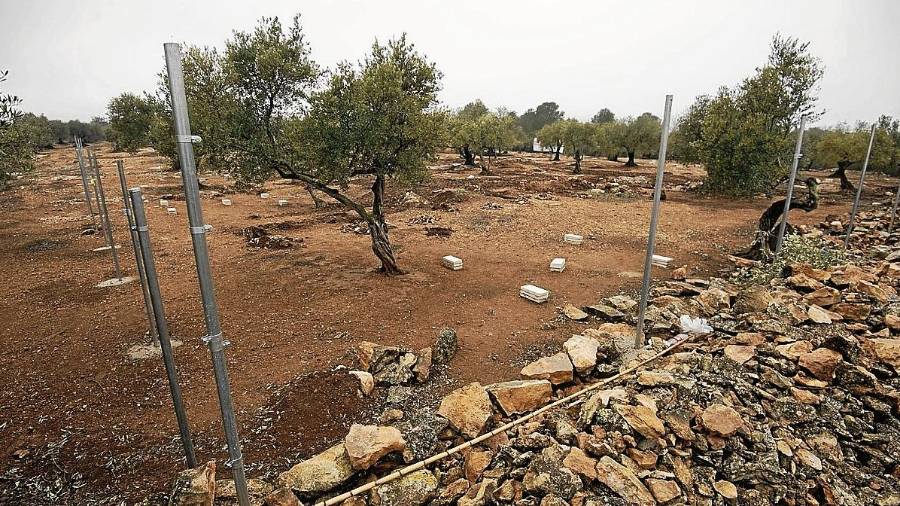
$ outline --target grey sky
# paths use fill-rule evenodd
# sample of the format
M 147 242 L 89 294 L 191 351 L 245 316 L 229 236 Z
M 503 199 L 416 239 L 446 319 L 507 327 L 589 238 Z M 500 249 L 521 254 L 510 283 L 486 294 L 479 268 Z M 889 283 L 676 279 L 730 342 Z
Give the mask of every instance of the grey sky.
M 873 119 L 882 113 L 900 117 L 900 29 L 900 0 L 736 1 L 522 1 L 459 0 L 447 1 L 226 1 L 0 0 L 0 69 L 10 69 L 10 78 L 3 88 L 24 98 L 23 108 L 60 119 L 87 118 L 105 113 L 106 102 L 118 92 L 152 90 L 163 64 L 162 43 L 169 41 L 221 46 L 233 29 L 250 29 L 261 16 L 277 15 L 286 20 L 299 9 L 314 58 L 323 65 L 361 57 L 376 37 L 383 39 L 405 32 L 444 72 L 442 100 L 454 108 L 479 97 L 490 107 L 504 106 L 520 112 L 545 100 L 555 100 L 570 117 L 585 119 L 604 106 L 621 116 L 650 111 L 660 115 L 665 93 L 675 94 L 675 112 L 684 110 L 698 93 L 714 92 L 721 84 L 734 84 L 765 62 L 770 39 L 776 31 L 812 42 L 811 50 L 827 67 L 821 86 L 820 104 L 828 111 L 820 124 Z

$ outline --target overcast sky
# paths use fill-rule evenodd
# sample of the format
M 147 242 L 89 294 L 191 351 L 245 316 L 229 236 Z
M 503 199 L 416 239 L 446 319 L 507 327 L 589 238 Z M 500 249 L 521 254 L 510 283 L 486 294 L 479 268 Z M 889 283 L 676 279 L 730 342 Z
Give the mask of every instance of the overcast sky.
M 546 100 L 556 101 L 568 116 L 585 120 L 604 106 L 621 116 L 661 111 L 666 93 L 673 93 L 676 113 L 685 109 L 697 94 L 713 92 L 722 84 L 734 84 L 765 62 L 771 37 L 776 31 L 811 42 L 811 52 L 822 59 L 826 67 L 819 102 L 827 111 L 820 124 L 873 119 L 882 113 L 900 117 L 900 0 L 735 1 L 593 0 L 560 2 L 515 0 L 389 1 L 228 1 L 0 0 L 0 69 L 10 69 L 10 78 L 0 88 L 24 98 L 23 108 L 58 119 L 84 119 L 103 114 L 110 98 L 124 91 L 139 92 L 155 88 L 156 76 L 164 64 L 162 43 L 172 41 L 221 47 L 234 29 L 250 30 L 259 17 L 276 15 L 287 21 L 299 8 L 315 60 L 327 67 L 342 59 L 360 59 L 375 38 L 385 39 L 403 32 L 444 71 L 442 101 L 455 108 L 479 97 L 490 107 L 505 106 L 520 113 Z

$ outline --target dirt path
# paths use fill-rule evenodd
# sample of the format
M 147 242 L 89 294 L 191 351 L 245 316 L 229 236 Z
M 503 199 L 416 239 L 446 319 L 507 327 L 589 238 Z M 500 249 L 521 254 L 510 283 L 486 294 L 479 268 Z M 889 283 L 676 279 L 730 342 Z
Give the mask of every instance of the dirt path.
M 618 163 L 588 159 L 583 176 L 571 176 L 568 162 L 551 163 L 541 155 L 502 156 L 491 177 L 450 167 L 455 159 L 443 155 L 430 180 L 413 191 L 427 201 L 446 198 L 445 188 L 466 191 L 437 211 L 432 205 L 399 205 L 405 189 L 390 187 L 388 212 L 400 264 L 411 273 L 394 279 L 378 275 L 367 235 L 350 232 L 356 219 L 334 203 L 317 210 L 301 186 L 278 180 L 267 184 L 268 200 L 251 193 L 230 193 L 231 182 L 221 177 L 204 177 L 204 214 L 214 229 L 209 238 L 213 269 L 225 334 L 232 344 L 227 353 L 241 430 L 247 439 L 276 430 L 277 451 L 248 451 L 251 470 L 268 469 L 317 450 L 341 436 L 354 419 L 378 414 L 376 401 L 364 402 L 319 374 L 288 384 L 299 376 L 350 362 L 346 351 L 362 339 L 419 348 L 430 345 L 441 328 L 454 327 L 462 346 L 446 376 L 446 385 L 476 380 L 486 383 L 513 377 L 534 349 L 559 343 L 581 327 L 556 317 L 563 304 L 585 305 L 620 291 L 634 292 L 638 287 L 649 214 L 652 161 L 627 171 Z M 57 149 L 42 155 L 32 182 L 0 194 L 0 382 L 0 491 L 0 500 L 56 498 L 77 502 L 106 497 L 142 498 L 150 491 L 162 491 L 179 467 L 179 447 L 160 360 L 132 360 L 127 353 L 129 346 L 144 343 L 145 318 L 138 284 L 102 289 L 94 285 L 113 276 L 109 254 L 90 251 L 103 243 L 102 235 L 80 236 L 87 220 L 73 149 Z M 135 274 L 113 160 L 123 157 L 130 185 L 141 184 L 148 201 L 148 220 L 172 336 L 185 342 L 175 350 L 191 424 L 197 434 L 199 458 L 225 460 L 208 352 L 199 339 L 204 329 L 179 175 L 151 153 L 136 155 L 113 153 L 103 144 L 98 155 L 125 274 Z M 681 184 L 703 178 L 700 169 L 673 164 L 667 171 L 667 199 L 662 210 L 658 251 L 704 275 L 726 266 L 724 254 L 748 243 L 757 217 L 769 201 L 710 199 L 678 190 Z M 303 244 L 287 250 L 253 250 L 237 232 L 248 225 L 268 225 Z M 828 180 L 818 211 L 793 214 L 796 222 L 812 223 L 849 209 L 849 199 Z M 288 432 L 256 416 L 259 408 L 283 401 L 292 398 L 294 417 Z M 589 196 L 587 187 L 623 175 L 648 177 L 626 185 L 627 193 Z M 518 286 L 530 281 L 554 293 L 549 304 L 533 305 L 518 297 Z M 462 257 L 466 268 L 455 273 L 442 268 L 438 259 L 447 253 Z M 867 200 L 880 199 L 892 182 L 873 176 Z M 549 273 L 548 264 L 556 255 L 568 258 L 565 273 Z M 587 239 L 581 247 L 561 243 L 566 232 L 582 233 Z M 175 217 L 156 204 L 165 194 L 174 194 Z M 445 227 L 453 230 L 447 238 L 426 236 L 425 227 Z M 367 186 L 364 180 L 351 185 L 350 193 L 364 196 Z M 233 206 L 222 206 L 216 188 L 227 191 Z M 301 399 L 285 391 L 302 387 L 310 393 Z M 289 199 L 288 207 L 276 207 L 279 197 Z

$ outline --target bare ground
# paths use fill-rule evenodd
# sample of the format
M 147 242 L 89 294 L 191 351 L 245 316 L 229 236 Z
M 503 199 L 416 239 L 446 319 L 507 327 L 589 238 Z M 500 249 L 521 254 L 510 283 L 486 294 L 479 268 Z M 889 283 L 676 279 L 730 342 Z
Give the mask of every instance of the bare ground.
M 343 377 L 327 371 L 339 364 L 352 365 L 348 350 L 362 339 L 419 348 L 430 345 L 443 326 L 458 330 L 461 348 L 435 390 L 474 380 L 486 383 L 512 378 L 535 349 L 561 342 L 580 327 L 557 316 L 563 304 L 585 305 L 615 293 L 637 291 L 643 259 L 654 169 L 652 160 L 628 170 L 619 163 L 587 158 L 582 176 L 571 176 L 571 161 L 551 162 L 540 154 L 501 156 L 491 177 L 457 166 L 453 156 L 443 155 L 426 183 L 412 189 L 390 185 L 388 211 L 399 262 L 410 274 L 392 278 L 378 275 L 368 236 L 354 233 L 355 216 L 334 203 L 316 210 L 302 186 L 275 180 L 264 186 L 271 198 L 261 199 L 256 192 L 234 192 L 230 179 L 204 176 L 204 219 L 215 228 L 208 237 L 227 350 L 233 392 L 250 476 L 269 475 L 341 438 L 351 423 L 376 417 L 384 394 L 362 401 Z M 98 289 L 95 284 L 113 276 L 109 253 L 90 251 L 104 243 L 101 235 L 79 235 L 89 224 L 72 148 L 44 152 L 32 177 L 0 197 L 0 382 L 0 503 L 112 503 L 162 492 L 182 465 L 164 370 L 159 359 L 132 359 L 127 352 L 130 346 L 146 343 L 146 323 L 138 283 Z M 164 160 L 147 151 L 131 156 L 101 144 L 99 155 L 115 235 L 126 274 L 135 274 L 113 160 L 123 158 L 130 185 L 141 185 L 148 200 L 148 220 L 172 337 L 184 341 L 175 354 L 200 461 L 226 458 L 208 352 L 200 339 L 204 328 L 179 174 L 166 169 Z M 770 200 L 709 198 L 679 188 L 704 176 L 701 168 L 668 164 L 657 251 L 703 275 L 728 266 L 725 255 L 749 243 L 756 220 Z M 826 180 L 819 209 L 808 214 L 793 212 L 794 222 L 814 224 L 830 214 L 847 213 L 852 195 L 839 193 L 835 180 Z M 249 249 L 239 230 L 253 224 L 302 241 L 292 249 Z M 528 281 L 553 291 L 549 304 L 533 305 L 518 297 L 518 287 Z M 647 177 L 624 183 L 629 191 L 590 196 L 587 191 L 624 175 Z M 863 202 L 884 199 L 893 181 L 871 175 Z M 462 257 L 466 268 L 455 273 L 444 269 L 438 260 L 447 253 Z M 564 232 L 582 233 L 587 239 L 581 247 L 560 242 Z M 557 255 L 568 259 L 565 273 L 549 273 L 548 264 Z M 419 205 L 399 204 L 408 189 L 430 203 Z M 159 197 L 173 193 L 174 217 L 157 205 Z M 352 183 L 350 193 L 365 199 L 368 181 Z M 425 234 L 428 227 L 449 228 L 449 238 Z M 219 193 L 233 200 L 233 207 L 222 206 Z M 276 207 L 279 197 L 289 199 L 288 207 Z M 441 190 L 464 190 L 458 198 Z

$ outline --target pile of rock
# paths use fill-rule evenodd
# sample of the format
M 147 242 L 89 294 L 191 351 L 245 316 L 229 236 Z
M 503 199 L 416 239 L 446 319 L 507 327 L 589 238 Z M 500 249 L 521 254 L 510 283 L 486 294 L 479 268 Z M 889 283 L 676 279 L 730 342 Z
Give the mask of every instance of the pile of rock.
M 434 346 L 415 351 L 400 346 L 384 346 L 365 340 L 355 347 L 354 352 L 359 369 L 349 372 L 360 379 L 362 392 L 367 395 L 371 392 L 375 385 L 394 386 L 416 383 L 425 383 L 429 378 L 433 364 L 447 364 L 458 349 L 458 337 L 453 329 L 445 329 L 439 335 Z
M 693 338 L 676 350 L 612 384 L 435 463 L 345 502 L 351 505 L 488 505 L 545 506 L 654 505 L 899 505 L 900 497 L 900 307 L 896 292 L 900 282 L 900 245 L 869 224 L 873 238 L 857 237 L 862 245 L 874 240 L 891 251 L 869 248 L 851 264 L 820 268 L 795 262 L 769 284 L 748 286 L 722 279 L 684 279 L 658 284 L 646 315 L 652 337 L 649 347 L 634 348 L 635 301 L 625 296 L 610 297 L 583 309 L 585 313 L 604 322 L 569 338 L 558 353 L 533 361 L 521 370 L 521 379 L 488 385 L 474 382 L 452 391 L 441 400 L 437 415 L 447 423 L 431 451 L 440 452 L 486 432 L 601 379 L 609 377 L 658 353 L 680 330 L 680 315 L 705 316 L 713 333 Z M 288 504 L 331 497 L 397 469 L 414 459 L 401 433 L 392 427 L 354 426 L 343 442 L 280 475 L 266 503 Z M 359 364 L 373 381 L 393 386 L 416 380 L 421 360 L 437 362 L 449 345 L 418 352 L 366 343 L 359 347 Z

